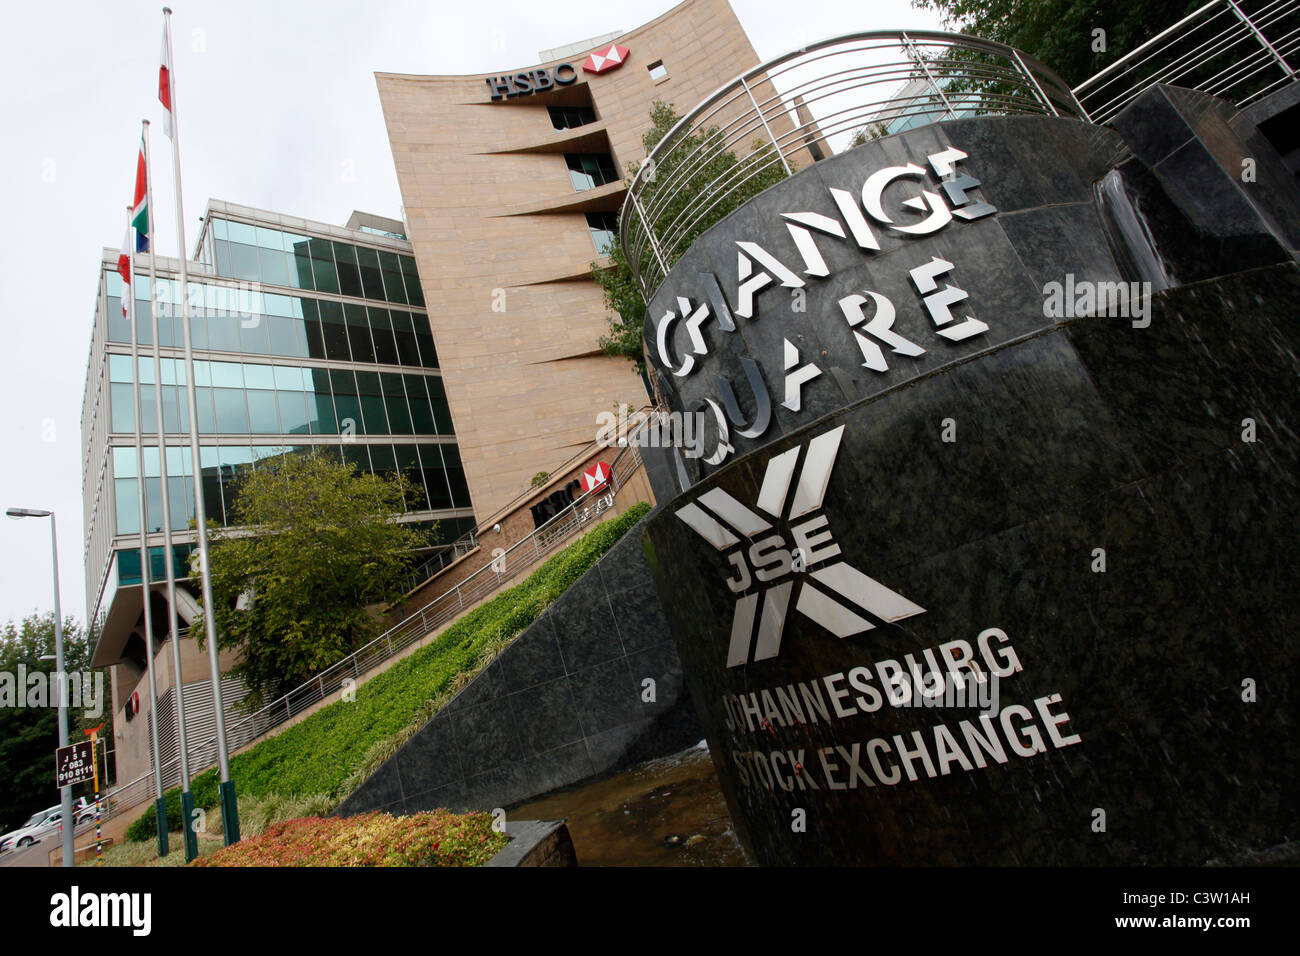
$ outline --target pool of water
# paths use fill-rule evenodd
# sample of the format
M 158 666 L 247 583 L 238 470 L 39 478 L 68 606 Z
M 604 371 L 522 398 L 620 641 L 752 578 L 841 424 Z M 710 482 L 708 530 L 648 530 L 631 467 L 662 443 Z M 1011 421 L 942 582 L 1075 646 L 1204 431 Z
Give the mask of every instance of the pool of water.
M 743 866 L 750 865 L 734 833 L 709 752 L 702 744 L 666 758 L 651 761 L 616 775 L 554 793 L 509 810 L 514 819 L 566 819 L 580 866 Z

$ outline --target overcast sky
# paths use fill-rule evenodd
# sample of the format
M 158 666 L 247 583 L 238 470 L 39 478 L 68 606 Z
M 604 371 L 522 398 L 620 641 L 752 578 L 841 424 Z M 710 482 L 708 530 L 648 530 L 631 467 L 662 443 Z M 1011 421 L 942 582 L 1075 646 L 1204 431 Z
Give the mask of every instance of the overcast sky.
M 4 331 L 0 402 L 3 444 L 0 504 L 57 511 L 63 612 L 85 619 L 80 418 L 100 250 L 121 245 L 142 118 L 151 119 L 157 251 L 172 256 L 177 250 L 170 144 L 162 133 L 156 87 L 162 18 L 160 3 L 115 0 L 111 4 L 74 0 L 57 4 L 21 4 L 9 9 L 0 64 L 5 143 L 0 165 L 10 196 L 10 224 L 1 240 L 6 277 L 0 286 Z M 477 74 L 536 64 L 538 51 L 642 25 L 675 5 L 667 0 L 500 0 L 479 4 L 405 0 L 299 0 L 196 2 L 173 0 L 173 23 L 187 246 L 192 249 L 200 216 L 209 197 L 342 225 L 355 208 L 397 218 L 401 202 L 372 73 Z M 908 0 L 730 0 L 760 59 L 767 59 L 814 40 L 855 30 L 941 27 L 933 14 L 912 9 Z M 53 607 L 47 520 L 0 521 L 0 622 Z

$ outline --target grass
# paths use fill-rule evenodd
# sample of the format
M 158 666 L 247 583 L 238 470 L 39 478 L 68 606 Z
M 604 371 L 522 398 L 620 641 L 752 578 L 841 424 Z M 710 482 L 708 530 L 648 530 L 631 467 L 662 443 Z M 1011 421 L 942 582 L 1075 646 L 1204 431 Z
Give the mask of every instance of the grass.
M 266 798 L 316 797 L 337 803 L 353 790 L 439 710 L 472 675 L 482 669 L 619 540 L 648 510 L 650 506 L 640 503 L 618 517 L 601 524 L 545 562 L 526 579 L 461 617 L 441 633 L 437 640 L 396 663 L 357 688 L 355 702 L 338 701 L 231 759 L 231 772 L 239 797 Z M 197 805 L 211 811 L 218 803 L 216 768 L 195 777 L 191 784 Z M 155 813 L 152 805 L 127 831 L 127 840 L 150 841 L 155 834 Z M 166 793 L 168 821 L 180 830 L 179 789 Z M 244 831 L 241 799 L 241 836 Z

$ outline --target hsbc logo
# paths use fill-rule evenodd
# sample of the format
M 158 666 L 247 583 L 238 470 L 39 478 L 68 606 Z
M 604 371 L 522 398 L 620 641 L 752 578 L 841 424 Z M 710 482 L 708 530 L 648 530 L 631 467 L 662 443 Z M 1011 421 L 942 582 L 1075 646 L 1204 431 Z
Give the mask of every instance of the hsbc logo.
M 610 478 L 610 466 L 604 462 L 599 462 L 584 471 L 581 480 L 583 492 L 589 494 L 605 488 Z
M 628 48 L 614 44 L 605 50 L 591 53 L 583 64 L 583 70 L 588 73 L 598 74 L 610 71 L 621 66 L 630 52 Z
M 785 621 L 791 608 L 842 639 L 875 628 L 869 616 L 891 623 L 924 613 L 925 609 L 844 561 L 825 515 L 820 513 L 845 427 L 841 426 L 768 460 L 755 510 L 717 487 L 677 510 L 675 515 L 725 556 L 735 572 L 725 583 L 737 596 L 727 656 L 727 668 L 772 658 L 779 653 Z

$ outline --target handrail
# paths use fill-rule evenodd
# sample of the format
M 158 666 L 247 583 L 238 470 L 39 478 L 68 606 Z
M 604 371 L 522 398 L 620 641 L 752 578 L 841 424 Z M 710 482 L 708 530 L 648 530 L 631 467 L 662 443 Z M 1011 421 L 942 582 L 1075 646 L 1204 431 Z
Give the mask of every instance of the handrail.
M 491 561 L 360 648 L 254 712 L 227 722 L 227 746 L 232 752 L 285 723 L 408 648 L 526 571 L 538 565 L 608 508 L 598 504 L 607 499 L 609 508 L 628 479 L 642 466 L 638 446 L 631 444 L 621 448 L 611 464 L 607 487 L 578 496 L 570 505 Z M 152 771 L 103 795 L 110 802 L 108 817 L 153 796 Z M 199 743 L 190 742 L 188 755 L 192 775 L 217 763 L 216 734 Z M 162 764 L 163 787 L 170 787 L 179 781 L 179 755 Z
M 1297 77 L 1296 69 L 1286 56 L 1300 54 L 1300 3 L 1295 0 L 1269 0 L 1249 15 L 1236 0 L 1212 0 L 1076 86 L 1072 92 L 1086 106 L 1094 122 L 1104 122 L 1112 118 L 1146 88 L 1156 83 L 1175 84 L 1219 96 L 1241 108 Z
M 825 39 L 758 64 L 717 89 L 672 126 L 632 175 L 620 216 L 620 240 L 626 260 L 647 301 L 677 259 L 700 233 L 751 197 L 826 152 L 840 152 L 905 121 L 912 125 L 987 113 L 1088 117 L 1067 86 L 1054 72 L 1032 57 L 1004 44 L 944 31 L 863 31 Z

